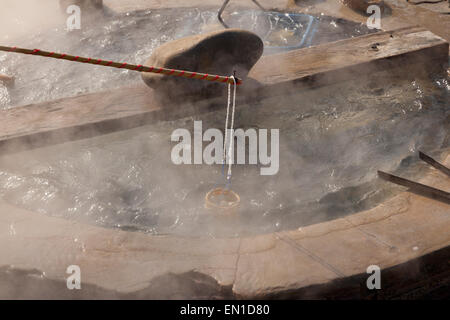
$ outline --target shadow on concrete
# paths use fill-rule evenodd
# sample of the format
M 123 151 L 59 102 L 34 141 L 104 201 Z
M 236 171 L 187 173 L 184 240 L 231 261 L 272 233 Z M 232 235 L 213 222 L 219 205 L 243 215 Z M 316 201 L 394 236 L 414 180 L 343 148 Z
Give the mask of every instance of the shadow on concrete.
M 86 300 L 113 299 L 128 300 L 132 299 L 139 300 L 149 299 L 153 300 L 190 299 L 200 300 L 205 299 L 234 299 L 230 287 L 224 287 L 219 285 L 215 279 L 206 275 L 193 271 L 181 274 L 174 274 L 170 273 L 154 278 L 145 289 L 129 293 L 122 293 L 112 290 L 105 289 L 91 284 L 81 284 L 81 290 L 71 290 L 67 289 L 66 280 L 55 280 L 46 278 L 41 271 L 35 269 L 25 270 L 15 269 L 8 266 L 2 266 L 0 269 L 0 300 L 10 299 L 11 300 L 47 300 Z

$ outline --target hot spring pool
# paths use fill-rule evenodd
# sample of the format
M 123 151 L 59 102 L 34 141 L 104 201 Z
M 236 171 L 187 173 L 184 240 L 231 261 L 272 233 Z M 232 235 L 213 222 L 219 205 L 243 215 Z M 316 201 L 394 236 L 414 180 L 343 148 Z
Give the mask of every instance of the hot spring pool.
M 81 30 L 68 33 L 65 29 L 65 20 L 61 16 L 61 22 L 54 29 L 44 29 L 36 28 L 36 33 L 19 39 L 12 39 L 0 29 L 0 41 L 6 45 L 69 53 L 81 56 L 140 64 L 144 63 L 156 47 L 170 40 L 223 28 L 217 20 L 217 8 L 175 8 L 167 9 L 136 11 L 123 14 L 108 14 L 90 23 L 83 23 Z M 7 109 L 15 106 L 41 102 L 134 84 L 142 81 L 139 73 L 129 71 L 72 63 L 37 57 L 27 57 L 1 52 L 0 57 L 0 73 L 16 76 L 16 87 L 7 89 L 0 82 L 0 109 Z M 246 10 L 242 12 L 230 12 L 227 20 L 231 26 L 253 31 L 265 39 L 266 54 L 286 50 L 293 46 L 305 47 L 375 32 L 362 24 L 327 16 L 304 16 L 295 20 L 283 14 L 268 13 L 264 14 L 257 10 Z M 310 25 L 306 17 L 312 17 L 314 22 Z
M 261 176 L 259 165 L 234 165 L 232 188 L 241 197 L 241 204 L 234 218 L 219 217 L 204 209 L 204 199 L 207 192 L 223 181 L 220 165 L 174 165 L 171 161 L 171 150 L 175 144 L 170 138 L 174 129 L 183 128 L 193 131 L 193 120 L 203 120 L 203 128 L 224 128 L 225 110 L 183 119 L 162 122 L 135 129 L 70 143 L 0 157 L 0 195 L 4 201 L 31 210 L 95 225 L 158 234 L 232 236 L 257 234 L 295 228 L 347 215 L 375 206 L 402 189 L 379 181 L 376 175 L 378 169 L 406 173 L 410 178 L 419 177 L 425 168 L 417 159 L 417 150 L 421 149 L 438 158 L 449 146 L 449 84 L 444 78 L 421 82 L 386 81 L 382 84 L 357 80 L 274 98 L 244 106 L 238 104 L 236 128 L 280 129 L 279 172 L 274 176 Z M 177 9 L 150 10 L 107 16 L 77 32 L 68 34 L 63 27 L 39 32 L 22 39 L 16 39 L 13 45 L 58 51 L 141 64 L 157 46 L 172 39 L 202 32 L 217 27 L 217 10 Z M 138 73 L 17 55 L 0 54 L 0 73 L 16 75 L 16 88 L 8 89 L 0 85 L 0 108 L 7 108 L 133 84 L 142 81 Z M 324 16 L 317 17 L 316 32 L 304 45 L 313 45 L 370 33 L 364 25 Z M 260 12 L 245 11 L 244 20 L 232 11 L 226 21 L 257 32 L 272 30 L 257 27 L 261 20 Z M 296 22 L 290 26 L 287 17 L 280 25 L 278 43 L 287 34 L 307 28 L 306 24 Z M 272 20 L 263 20 L 262 26 L 272 26 Z
M 220 165 L 176 165 L 171 162 L 171 150 L 176 143 L 170 140 L 173 129 L 188 128 L 192 133 L 194 120 L 202 120 L 204 128 L 224 128 L 225 110 L 172 121 L 165 121 L 131 130 L 2 157 L 0 161 L 0 195 L 5 201 L 21 207 L 55 216 L 101 226 L 158 234 L 171 234 L 189 236 L 209 235 L 230 237 L 265 233 L 296 228 L 354 213 L 375 206 L 403 189 L 378 180 L 376 173 L 378 169 L 397 173 L 413 179 L 420 177 L 427 167 L 418 160 L 417 151 L 422 150 L 439 159 L 450 147 L 450 130 L 449 85 L 445 80 L 437 79 L 432 82 L 385 81 L 382 85 L 366 80 L 351 81 L 280 97 L 276 97 L 248 105 L 238 105 L 236 128 L 251 128 L 280 129 L 279 157 L 280 161 L 278 175 L 261 177 L 259 165 L 236 165 L 233 169 L 232 189 L 240 195 L 241 203 L 235 218 L 220 218 L 204 208 L 204 197 L 216 184 L 222 182 Z

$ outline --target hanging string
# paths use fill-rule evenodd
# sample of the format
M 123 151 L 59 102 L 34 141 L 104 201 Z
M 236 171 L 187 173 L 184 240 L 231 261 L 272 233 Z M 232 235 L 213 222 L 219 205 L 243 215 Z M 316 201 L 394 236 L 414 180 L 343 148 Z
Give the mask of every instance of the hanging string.
M 237 84 L 235 76 L 230 76 L 233 82 L 233 94 L 231 98 L 231 83 L 228 83 L 228 91 L 227 108 L 225 126 L 225 133 L 223 150 L 223 154 L 222 171 L 223 175 L 225 175 L 224 171 L 224 167 L 226 163 L 227 157 L 228 155 L 228 169 L 226 177 L 226 188 L 228 188 L 231 182 L 232 173 L 233 147 L 233 143 L 234 137 L 233 133 L 234 127 L 235 109 L 236 105 L 236 90 Z M 231 114 L 230 137 L 228 147 L 228 151 L 226 150 L 228 138 L 228 125 L 230 114 L 230 105 L 231 107 Z

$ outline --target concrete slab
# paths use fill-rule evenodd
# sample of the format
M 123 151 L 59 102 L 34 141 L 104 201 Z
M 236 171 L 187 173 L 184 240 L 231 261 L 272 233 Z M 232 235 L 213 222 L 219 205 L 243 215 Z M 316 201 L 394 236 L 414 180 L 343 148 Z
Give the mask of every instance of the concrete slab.
M 245 298 L 262 297 L 270 293 L 275 293 L 279 291 L 290 290 L 301 287 L 328 282 L 338 275 L 300 250 L 280 239 L 273 239 L 273 246 L 264 250 L 256 252 L 240 252 L 235 282 L 233 286 L 233 292 L 240 297 Z M 263 240 L 259 237 L 252 239 L 247 239 L 247 242 L 257 242 Z

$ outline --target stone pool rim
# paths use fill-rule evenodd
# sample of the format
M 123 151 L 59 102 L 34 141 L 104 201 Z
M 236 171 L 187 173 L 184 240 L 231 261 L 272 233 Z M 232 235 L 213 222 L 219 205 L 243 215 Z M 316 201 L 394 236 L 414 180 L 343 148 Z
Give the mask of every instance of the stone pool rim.
M 298 297 L 298 292 L 303 292 L 300 297 L 321 298 L 321 292 L 336 282 L 355 287 L 362 286 L 367 266 L 378 265 L 382 271 L 414 260 L 440 250 L 447 250 L 450 245 L 450 212 L 448 205 L 404 191 L 372 209 L 341 218 L 293 230 L 242 238 L 213 238 L 205 237 L 191 238 L 176 236 L 151 235 L 92 226 L 21 209 L 2 202 L 0 219 L 1 239 L 0 267 L 6 266 L 15 270 L 38 270 L 43 273 L 42 281 L 57 280 L 61 290 L 65 290 L 66 268 L 70 265 L 79 265 L 82 272 L 82 283 L 118 293 L 131 295 L 148 287 L 154 279 L 169 274 L 180 275 L 191 272 L 197 272 L 212 278 L 223 288 L 229 288 L 235 298 L 265 298 L 289 295 Z M 450 184 L 444 174 L 431 168 L 420 182 L 445 189 L 450 188 Z M 417 262 L 411 262 L 408 271 L 414 273 Z M 447 150 L 445 164 L 450 166 L 450 155 Z

